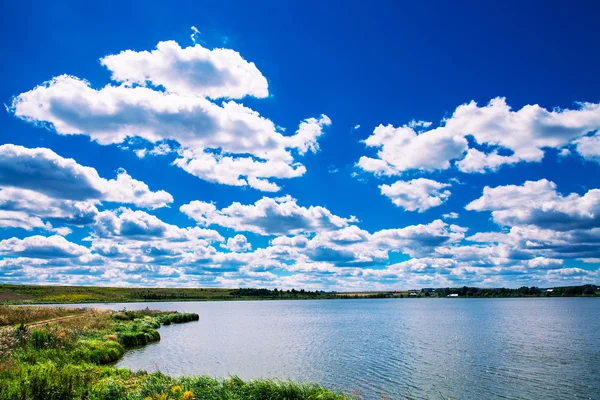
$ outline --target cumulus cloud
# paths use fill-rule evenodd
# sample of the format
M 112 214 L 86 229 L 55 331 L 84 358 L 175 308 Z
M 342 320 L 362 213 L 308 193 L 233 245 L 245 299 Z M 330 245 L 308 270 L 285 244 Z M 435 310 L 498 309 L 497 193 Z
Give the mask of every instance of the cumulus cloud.
M 134 211 L 130 209 L 122 207 L 116 210 L 109 210 L 98 213 L 95 223 L 93 226 L 94 232 L 98 237 L 120 237 L 137 240 L 155 240 L 160 238 L 175 241 L 181 241 L 197 239 L 206 239 L 212 241 L 222 241 L 223 239 L 219 233 L 210 229 L 204 229 L 196 227 L 188 228 L 181 228 L 175 225 L 169 224 L 164 222 L 155 216 L 139 210 Z
M 580 138 L 575 141 L 576 149 L 579 154 L 587 160 L 595 162 L 600 164 L 600 136 L 597 131 L 595 134 L 590 136 L 585 136 Z
M 189 264 L 179 264 L 184 261 L 192 263 L 200 259 L 204 263 L 213 263 L 212 259 L 217 253 L 212 244 L 216 242 L 224 242 L 223 237 L 216 231 L 197 227 L 185 228 L 164 222 L 155 216 L 139 210 L 135 211 L 125 208 L 120 208 L 116 210 L 108 210 L 99 213 L 92 227 L 91 235 L 83 240 L 91 242 L 91 249 L 95 254 L 106 258 L 105 264 L 119 263 L 125 266 L 135 265 L 136 272 L 140 268 L 163 266 L 171 268 L 178 268 L 178 273 Z
M 450 243 L 460 242 L 463 238 L 467 228 L 452 224 L 448 224 L 440 220 L 435 220 L 428 224 L 419 224 L 397 229 L 387 229 L 375 232 L 373 235 L 374 240 L 384 244 L 392 251 L 400 251 L 415 257 L 420 257 L 431 252 L 435 247 Z
M 1 188 L 0 193 L 0 210 L 15 212 L 23 212 L 30 216 L 52 221 L 66 223 L 76 225 L 87 225 L 93 222 L 94 218 L 98 211 L 93 201 L 80 201 L 57 199 L 48 196 L 33 190 L 6 188 Z
M 145 183 L 134 179 L 123 170 L 119 170 L 116 179 L 103 179 L 94 168 L 82 166 L 73 160 L 64 158 L 45 148 L 36 148 L 32 149 L 8 144 L 0 146 L 0 226 L 20 228 L 30 230 L 37 228 L 65 235 L 72 232 L 68 227 L 55 227 L 51 224 L 89 225 L 93 222 L 98 211 L 97 206 L 103 201 L 133 204 L 140 207 L 153 208 L 164 207 L 173 201 L 172 195 L 164 191 L 152 192 Z
M 128 50 L 101 58 L 100 62 L 112 72 L 112 80 L 129 84 L 161 86 L 170 92 L 212 98 L 241 98 L 248 95 L 261 98 L 268 97 L 268 85 L 267 80 L 253 63 L 247 61 L 235 50 L 218 48 L 211 50 L 198 45 L 182 48 L 174 41 L 158 42 L 155 50 L 137 52 L 132 50 Z
M 271 242 L 274 252 L 284 259 L 302 260 L 305 256 L 310 262 L 327 262 L 336 266 L 368 266 L 385 263 L 388 258 L 389 252 L 404 253 L 416 257 L 434 253 L 436 247 L 461 241 L 464 237 L 465 228 L 454 225 L 449 225 L 440 220 L 436 220 L 428 224 L 413 225 L 402 228 L 381 230 L 371 233 L 354 225 L 331 231 L 320 232 L 310 239 L 303 236 L 295 236 L 291 237 L 283 236 L 275 238 Z M 294 251 L 282 251 L 281 248 L 290 248 Z
M 252 247 L 245 236 L 241 234 L 238 234 L 233 237 L 228 238 L 227 242 L 221 246 L 233 252 L 237 252 L 237 253 L 251 250 Z
M 36 216 L 28 215 L 30 214 L 20 211 L 8 211 L 0 209 L 0 227 L 5 228 L 9 227 L 20 228 L 27 230 L 31 230 L 35 228 L 51 229 L 51 225 L 42 221 L 42 219 Z
M 183 49 L 176 42 L 160 42 L 156 50 L 137 52 L 130 50 L 103 58 L 100 62 L 113 72 L 112 79 L 123 84 L 95 89 L 86 81 L 73 76 L 61 75 L 15 97 L 9 109 L 18 117 L 39 124 L 49 123 L 59 135 L 84 134 L 101 144 L 120 144 L 129 137 L 138 137 L 152 143 L 177 142 L 181 147 L 179 157 L 174 164 L 194 175 L 213 182 L 239 186 L 249 186 L 261 191 L 277 191 L 280 187 L 269 178 L 291 178 L 303 175 L 306 169 L 294 157 L 318 150 L 318 138 L 332 121 L 324 115 L 302 121 L 295 135 L 286 135 L 271 121 L 250 108 L 231 100 L 218 104 L 210 100 L 217 98 L 240 98 L 247 95 L 262 97 L 268 96 L 267 82 L 255 65 L 246 61 L 236 51 L 225 49 L 208 50 L 197 44 Z M 138 148 L 135 153 L 141 157 L 152 153 Z M 158 154 L 162 154 L 161 148 L 154 147 Z
M 60 235 L 5 239 L 0 242 L 0 276 L 4 281 L 149 286 L 218 286 L 303 287 L 309 289 L 392 289 L 431 286 L 542 284 L 549 282 L 590 282 L 600 277 L 592 264 L 600 260 L 599 190 L 594 189 L 582 194 L 563 194 L 548 180 L 484 189 L 483 195 L 469 204 L 466 210 L 490 212 L 501 232 L 478 232 L 466 238 L 467 228 L 449 223 L 459 215 L 452 212 L 443 215 L 444 220 L 373 231 L 360 228 L 354 216 L 341 217 L 321 206 L 300 206 L 292 196 L 261 199 L 248 205 L 235 202 L 223 209 L 207 202 L 193 201 L 179 208 L 199 225 L 190 228 L 166 222 L 147 212 L 123 207 L 107 211 L 108 201 L 151 209 L 168 206 L 174 198 L 163 190 L 155 191 L 120 169 L 113 179 L 101 178 L 96 170 L 60 156 L 50 150 L 0 145 L 0 227 L 51 231 Z M 325 115 L 304 119 L 292 134 L 237 100 L 247 97 L 264 98 L 269 95 L 268 82 L 256 65 L 230 49 L 208 49 L 200 45 L 185 47 L 168 40 L 149 52 L 128 50 L 101 58 L 101 64 L 110 71 L 112 83 L 100 88 L 74 76 L 62 75 L 15 97 L 9 109 L 19 118 L 54 129 L 60 135 L 82 134 L 103 145 L 116 144 L 136 152 L 139 157 L 169 155 L 174 165 L 206 181 L 272 192 L 281 190 L 279 179 L 298 178 L 307 172 L 299 157 L 319 151 L 319 141 L 332 121 Z M 600 104 L 582 103 L 570 110 L 547 110 L 535 104 L 514 111 L 499 97 L 483 107 L 473 102 L 460 106 L 436 128 L 431 122 L 414 120 L 400 127 L 379 125 L 363 143 L 378 153 L 360 158 L 358 168 L 376 175 L 397 176 L 414 170 L 431 171 L 455 168 L 468 173 L 494 171 L 504 165 L 540 161 L 546 148 L 555 148 L 597 162 Z M 405 210 L 421 212 L 444 203 L 450 197 L 449 184 L 420 178 L 381 185 L 380 192 Z M 212 226 L 271 237 L 267 245 L 259 247 L 242 234 L 229 234 L 226 240 Z M 86 236 L 79 245 L 62 237 L 85 224 L 72 238 Z M 391 253 L 405 254 L 411 259 L 391 264 Z M 588 263 L 584 269 L 568 267 L 570 258 Z
M 409 211 L 416 211 L 423 212 L 428 209 L 438 206 L 444 203 L 451 194 L 449 190 L 441 190 L 451 185 L 438 182 L 437 181 L 423 178 L 419 178 L 408 181 L 398 181 L 390 185 L 385 184 L 380 186 L 381 194 L 389 198 L 396 206 L 401 207 Z
M 108 180 L 100 177 L 94 168 L 79 165 L 75 160 L 64 158 L 47 148 L 27 148 L 10 144 L 0 145 L 0 186 L 4 187 L 33 190 L 55 199 L 78 201 L 95 200 L 101 200 L 134 204 L 141 207 L 154 208 L 164 207 L 173 201 L 172 195 L 162 190 L 153 193 L 145 183 L 134 179 L 123 170 L 119 171 L 116 179 Z
M 491 211 L 494 222 L 500 225 L 512 226 L 525 225 L 533 225 L 543 228 L 558 230 L 566 230 L 596 227 L 600 226 L 600 190 L 592 189 L 582 196 L 572 192 L 569 196 L 563 196 L 556 191 L 556 184 L 545 179 L 537 181 L 527 181 L 521 186 L 514 185 L 500 186 L 493 188 L 485 186 L 482 197 L 473 201 L 466 206 L 466 210 L 483 211 Z
M 521 162 L 540 162 L 544 155 L 543 148 L 561 148 L 571 141 L 600 128 L 600 104 L 588 103 L 579 103 L 577 109 L 555 109 L 550 111 L 538 105 L 528 105 L 517 111 L 513 111 L 503 98 L 494 98 L 486 106 L 480 107 L 473 101 L 458 107 L 450 117 L 442 121 L 442 125 L 432 129 L 420 131 L 414 130 L 419 127 L 428 128 L 425 124 L 410 123 L 398 128 L 380 125 L 374 131 L 364 142 L 367 146 L 378 149 L 377 158 L 362 156 L 357 164 L 359 168 L 380 175 L 397 175 L 409 170 L 437 170 L 450 168 L 454 162 L 461 171 L 470 173 L 492 171 L 503 165 Z M 470 135 L 481 148 L 469 147 L 467 139 Z
M 543 257 L 537 257 L 528 261 L 528 266 L 532 268 L 551 269 L 557 269 L 561 268 L 564 262 L 563 260 Z
M 357 221 L 355 217 L 344 218 L 334 215 L 326 208 L 319 206 L 311 206 L 307 208 L 298 205 L 295 199 L 289 196 L 274 198 L 264 197 L 253 204 L 245 205 L 236 202 L 225 208 L 218 210 L 214 204 L 198 201 L 193 201 L 180 207 L 181 211 L 201 225 L 217 225 L 239 231 L 253 232 L 262 235 L 280 235 L 295 234 L 305 232 L 315 232 L 340 228 Z
M 466 240 L 485 244 L 484 246 L 489 247 L 488 243 L 494 243 L 493 247 L 502 251 L 504 258 L 522 259 L 532 259 L 539 256 L 558 259 L 587 258 L 597 258 L 600 254 L 600 228 L 584 229 L 577 229 L 566 231 L 561 231 L 540 228 L 533 225 L 512 227 L 508 232 L 478 232 Z
M 377 158 L 362 156 L 356 165 L 365 171 L 388 176 L 397 175 L 405 171 L 414 169 L 427 170 L 446 169 L 450 167 L 450 160 L 458 158 L 468 149 L 468 143 L 464 136 L 453 132 L 437 129 L 418 133 L 408 125 L 396 128 L 391 125 L 379 125 L 374 131 L 364 142 L 368 147 L 378 148 Z
M 7 256 L 13 256 L 45 259 L 78 257 L 89 253 L 89 249 L 68 241 L 64 237 L 57 235 L 46 237 L 37 235 L 24 238 L 25 239 L 12 238 L 0 241 L 0 254 Z

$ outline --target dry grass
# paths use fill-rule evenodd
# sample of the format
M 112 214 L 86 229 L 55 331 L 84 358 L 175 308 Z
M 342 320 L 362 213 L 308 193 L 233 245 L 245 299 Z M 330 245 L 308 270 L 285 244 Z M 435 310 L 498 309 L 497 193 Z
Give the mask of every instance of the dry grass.
M 84 313 L 81 317 L 61 320 L 55 323 L 56 326 L 64 329 L 75 330 L 89 331 L 102 330 L 112 328 L 113 324 L 113 320 L 111 318 L 111 310 L 95 309 L 86 309 Z
M 79 314 L 85 312 L 85 309 L 58 307 L 21 306 L 0 306 L 0 326 L 15 325 L 22 323 L 30 323 L 71 315 Z

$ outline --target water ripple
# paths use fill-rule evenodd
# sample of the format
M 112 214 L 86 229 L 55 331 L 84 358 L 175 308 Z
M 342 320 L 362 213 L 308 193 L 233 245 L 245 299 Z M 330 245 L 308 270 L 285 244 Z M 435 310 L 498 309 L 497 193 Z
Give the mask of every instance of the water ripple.
M 162 327 L 160 343 L 128 352 L 118 365 L 135 369 L 157 369 L 172 375 L 206 374 L 221 377 L 237 375 L 243 378 L 267 377 L 321 382 L 326 385 L 357 394 L 366 399 L 398 398 L 413 399 L 600 399 L 600 299 L 461 299 L 385 300 L 374 300 L 180 303 L 151 303 L 152 308 L 197 312 L 200 316 L 200 322 Z M 111 305 L 115 308 L 145 308 L 147 303 Z

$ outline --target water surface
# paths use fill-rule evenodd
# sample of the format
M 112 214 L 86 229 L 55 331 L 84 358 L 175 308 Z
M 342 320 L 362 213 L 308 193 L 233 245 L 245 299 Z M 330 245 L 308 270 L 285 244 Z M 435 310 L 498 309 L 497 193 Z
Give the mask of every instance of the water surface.
M 537 299 L 385 299 L 351 300 L 135 303 L 98 305 L 118 309 L 146 308 L 195 312 L 201 316 L 198 322 L 162 327 L 161 342 L 127 352 L 117 366 L 135 369 L 158 370 L 174 376 L 203 374 L 220 377 L 236 375 L 246 379 L 259 377 L 314 381 L 371 399 L 389 398 L 444 399 L 600 399 L 600 298 L 541 298 Z

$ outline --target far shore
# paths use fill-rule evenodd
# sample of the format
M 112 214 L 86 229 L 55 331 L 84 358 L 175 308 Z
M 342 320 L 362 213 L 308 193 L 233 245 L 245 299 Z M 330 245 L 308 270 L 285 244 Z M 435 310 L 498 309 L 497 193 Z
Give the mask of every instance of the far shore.
M 424 288 L 412 290 L 370 291 L 343 292 L 327 291 L 261 289 L 246 288 L 232 289 L 210 288 L 125 288 L 82 286 L 47 286 L 0 284 L 0 304 L 29 305 L 38 304 L 42 305 L 63 304 L 93 304 L 134 303 L 212 301 L 289 300 L 318 300 L 375 299 L 445 298 L 449 299 L 464 298 L 542 298 L 569 297 L 600 297 L 600 288 L 596 285 L 588 285 L 546 288 L 531 287 L 509 288 L 479 288 L 473 287 L 439 288 Z

